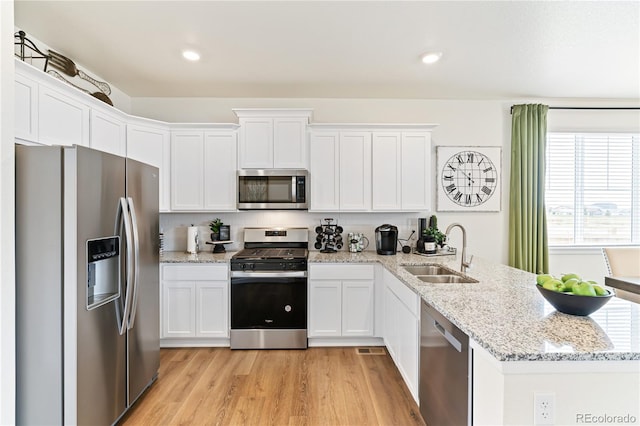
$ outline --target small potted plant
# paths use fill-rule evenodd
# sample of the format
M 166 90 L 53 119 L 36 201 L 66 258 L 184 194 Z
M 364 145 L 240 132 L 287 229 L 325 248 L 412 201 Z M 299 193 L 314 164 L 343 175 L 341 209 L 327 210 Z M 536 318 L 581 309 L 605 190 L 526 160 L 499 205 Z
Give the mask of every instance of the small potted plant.
M 442 247 L 444 244 L 445 236 L 438 228 L 437 221 L 437 217 L 434 215 L 432 215 L 429 220 L 429 227 L 424 230 L 423 234 L 426 238 L 426 236 L 433 237 L 435 241 L 436 245 Z
M 217 219 L 212 220 L 209 225 L 212 232 L 211 235 L 211 240 L 214 241 L 218 241 L 220 236 L 220 228 L 223 224 L 223 223 L 219 218 L 215 218 Z

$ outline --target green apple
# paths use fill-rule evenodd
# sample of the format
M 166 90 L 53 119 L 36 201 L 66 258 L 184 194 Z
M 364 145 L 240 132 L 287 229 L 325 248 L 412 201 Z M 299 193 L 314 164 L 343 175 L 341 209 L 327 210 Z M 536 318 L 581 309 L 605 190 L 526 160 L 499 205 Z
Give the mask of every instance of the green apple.
M 539 274 L 541 275 L 537 275 L 536 280 L 537 284 L 541 285 L 546 281 L 554 278 L 552 275 L 548 274 Z
M 581 281 L 573 286 L 573 290 L 572 290 L 574 294 L 584 296 L 595 296 L 597 295 L 593 285 L 590 283 L 585 281 Z
M 596 295 L 601 296 L 607 295 L 608 294 L 607 290 L 600 286 L 596 284 L 594 284 L 593 287 L 596 293 Z
M 558 292 L 562 292 L 564 289 L 564 285 L 561 280 L 555 279 L 549 279 L 542 284 L 542 287 L 548 290 L 550 290 Z
M 574 278 L 578 280 L 581 280 L 580 276 L 574 273 L 570 273 L 568 274 L 564 274 L 561 278 L 562 281 L 565 282 L 570 279 L 572 279 Z
M 563 283 L 564 285 L 564 291 L 569 291 L 569 292 L 573 290 L 574 285 L 579 283 L 580 281 L 579 279 L 575 278 L 570 278 Z

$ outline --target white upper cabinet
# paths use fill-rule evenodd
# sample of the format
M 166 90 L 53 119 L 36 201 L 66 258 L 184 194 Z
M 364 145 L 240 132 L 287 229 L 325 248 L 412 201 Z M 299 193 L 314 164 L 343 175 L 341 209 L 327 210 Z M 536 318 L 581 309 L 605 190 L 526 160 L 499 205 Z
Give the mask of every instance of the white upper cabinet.
M 208 127 L 204 130 L 192 129 L 186 130 L 172 130 L 171 135 L 171 211 L 230 211 L 236 209 L 236 147 L 237 143 L 235 125 L 223 125 L 219 130 Z
M 311 211 L 404 211 L 411 212 L 429 210 L 431 205 L 431 131 L 436 125 L 424 124 L 311 124 L 310 129 L 310 153 Z
M 14 130 L 16 138 L 26 141 L 37 142 L 38 140 L 38 83 L 20 74 L 16 73 L 15 78 L 15 102 L 14 117 L 15 125 Z
M 89 146 L 90 130 L 89 131 L 90 113 L 89 106 L 66 94 L 61 91 L 53 89 L 41 84 L 38 91 L 38 130 L 39 142 L 48 145 L 75 145 Z
M 306 133 L 312 110 L 308 109 L 233 109 L 239 120 L 239 164 L 241 169 L 269 169 L 273 168 L 292 169 L 308 169 L 307 152 L 307 142 Z
M 340 211 L 366 211 L 371 209 L 371 132 L 341 132 L 340 135 L 339 163 Z
M 310 210 L 315 211 L 340 211 L 339 194 L 339 184 L 340 180 L 339 167 L 339 132 L 312 132 L 310 136 L 310 164 L 309 168 L 310 174 Z
M 167 124 L 150 121 L 139 124 L 127 124 L 126 147 L 127 157 L 158 167 L 160 175 L 159 178 L 159 208 L 161 212 L 166 212 L 170 210 L 170 134 Z
M 91 109 L 90 118 L 90 140 L 89 145 L 91 148 L 121 156 L 126 156 L 126 123 L 120 115 L 117 115 L 95 109 Z

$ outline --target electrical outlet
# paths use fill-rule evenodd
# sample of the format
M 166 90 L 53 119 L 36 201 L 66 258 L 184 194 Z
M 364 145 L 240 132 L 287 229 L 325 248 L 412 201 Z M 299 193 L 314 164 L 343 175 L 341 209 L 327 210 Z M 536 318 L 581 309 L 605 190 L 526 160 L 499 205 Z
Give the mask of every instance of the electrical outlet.
M 555 393 L 534 393 L 534 425 L 555 425 Z

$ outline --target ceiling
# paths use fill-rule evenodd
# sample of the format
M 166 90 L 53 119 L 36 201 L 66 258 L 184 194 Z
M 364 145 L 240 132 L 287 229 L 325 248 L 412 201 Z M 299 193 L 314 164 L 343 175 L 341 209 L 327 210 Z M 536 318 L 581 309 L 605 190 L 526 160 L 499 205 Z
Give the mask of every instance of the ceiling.
M 43 1 L 15 0 L 15 24 L 28 34 L 90 69 L 132 97 L 258 97 L 482 99 L 543 98 L 590 98 L 640 100 L 640 1 L 605 2 L 549 1 L 312 1 Z M 428 51 L 443 51 L 442 60 L 430 66 L 422 64 L 419 56 Z M 200 52 L 202 59 L 196 63 L 184 61 L 180 52 L 188 47 Z

